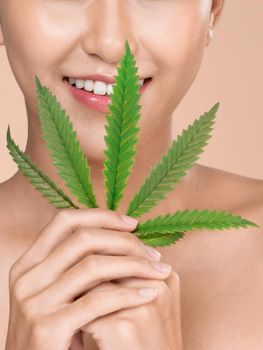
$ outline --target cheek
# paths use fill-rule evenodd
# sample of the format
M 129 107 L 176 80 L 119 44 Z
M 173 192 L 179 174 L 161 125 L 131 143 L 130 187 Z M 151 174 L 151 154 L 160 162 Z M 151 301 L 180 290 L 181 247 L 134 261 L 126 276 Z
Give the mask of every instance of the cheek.
M 180 67 L 186 65 L 190 61 L 196 59 L 203 50 L 206 36 L 207 16 L 202 7 L 195 2 L 189 1 L 187 5 L 179 7 L 172 16 L 167 16 L 165 25 L 162 26 L 158 32 L 159 40 L 158 51 L 162 53 L 164 64 L 169 67 Z
M 209 14 L 209 8 L 204 6 L 202 2 L 192 1 L 187 1 L 179 7 L 170 15 L 166 14 L 165 21 L 162 26 L 158 26 L 156 30 L 156 54 L 160 63 L 160 68 L 165 79 L 160 82 L 163 88 L 168 85 L 174 90 L 174 86 L 180 87 L 181 95 L 185 92 L 195 77 L 199 69 L 204 52 L 207 33 L 207 25 Z
M 204 11 L 204 8 L 196 1 L 188 0 L 180 2 L 173 2 L 177 4 L 173 9 L 160 11 L 160 16 L 155 18 L 155 24 L 150 22 L 151 28 L 148 32 L 151 37 L 147 39 L 153 56 L 157 62 L 159 74 L 157 72 L 155 88 L 153 92 L 156 96 L 156 101 L 161 95 L 157 108 L 156 115 L 161 113 L 165 110 L 165 115 L 170 115 L 174 110 L 190 87 L 194 80 L 199 70 L 205 48 L 207 23 L 209 15 L 209 11 Z M 148 107 L 147 114 L 152 108 L 152 104 Z M 161 93 L 166 90 L 165 94 Z
M 34 0 L 22 1 L 29 4 L 22 4 L 21 0 L 9 0 L 9 4 L 7 7 L 6 21 L 7 19 L 5 36 L 7 53 L 9 57 L 10 65 L 15 71 L 15 76 L 19 79 L 25 79 L 29 76 L 40 70 L 51 71 L 53 66 L 55 71 L 63 53 L 67 53 L 75 43 L 79 33 L 81 24 L 81 18 L 73 13 L 66 15 L 62 7 L 62 0 L 60 6 L 55 7 L 51 1 L 32 1 Z

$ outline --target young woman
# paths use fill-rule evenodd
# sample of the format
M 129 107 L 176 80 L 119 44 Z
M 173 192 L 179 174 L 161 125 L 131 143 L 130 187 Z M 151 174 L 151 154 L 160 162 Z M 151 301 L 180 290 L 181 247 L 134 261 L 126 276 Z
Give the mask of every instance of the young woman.
M 212 231 L 200 230 L 187 235 L 175 244 L 157 249 L 162 255 L 148 254 L 143 244 L 133 233 L 137 223 L 122 221 L 128 204 L 150 170 L 167 150 L 172 141 L 172 114 L 192 84 L 198 72 L 204 52 L 210 41 L 223 9 L 224 0 L 142 0 L 78 0 L 0 0 L 0 43 L 5 46 L 12 71 L 24 95 L 28 119 L 28 141 L 25 153 L 67 193 L 67 188 L 58 176 L 44 144 L 39 123 L 34 75 L 53 92 L 70 117 L 91 168 L 91 179 L 100 208 L 56 209 L 33 187 L 20 171 L 0 185 L 0 264 L 1 268 L 0 301 L 0 348 L 7 350 L 96 350 L 135 350 L 200 350 L 235 349 L 242 350 L 263 348 L 262 326 L 263 320 L 262 229 L 255 228 Z M 140 131 L 135 164 L 124 196 L 116 212 L 106 209 L 102 174 L 105 125 L 108 99 L 97 96 L 105 93 L 103 82 L 112 83 L 123 53 L 126 38 L 135 57 L 140 79 L 147 79 L 140 98 L 141 110 Z M 153 210 L 139 219 L 144 220 L 160 214 L 187 208 L 227 210 L 263 226 L 263 181 L 195 164 L 189 172 Z M 82 80 L 91 80 L 88 84 L 94 84 L 94 92 L 85 92 L 85 101 L 76 98 L 76 89 L 82 87 Z M 77 79 L 77 87 L 71 87 L 68 78 Z M 155 295 L 148 292 L 139 288 L 156 288 Z

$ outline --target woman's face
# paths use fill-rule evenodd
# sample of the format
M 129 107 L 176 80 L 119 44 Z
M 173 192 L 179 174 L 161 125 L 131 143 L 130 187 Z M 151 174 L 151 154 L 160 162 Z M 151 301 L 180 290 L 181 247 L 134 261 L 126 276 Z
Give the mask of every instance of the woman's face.
M 124 52 L 125 40 L 129 41 L 130 47 L 135 57 L 138 77 L 152 77 L 152 80 L 140 97 L 141 113 L 142 117 L 139 122 L 141 138 L 148 139 L 170 121 L 171 115 L 191 85 L 199 69 L 205 47 L 208 45 L 208 26 L 211 18 L 212 0 L 22 0 L 0 0 L 0 9 L 2 36 L 0 31 L 0 43 L 5 45 L 12 71 L 25 97 L 30 126 L 37 122 L 35 75 L 54 93 L 72 121 L 81 141 L 85 144 L 95 158 L 103 157 L 105 113 L 88 108 L 73 98 L 63 80 L 64 77 L 73 77 L 85 75 L 100 74 L 112 76 L 116 75 L 119 62 Z

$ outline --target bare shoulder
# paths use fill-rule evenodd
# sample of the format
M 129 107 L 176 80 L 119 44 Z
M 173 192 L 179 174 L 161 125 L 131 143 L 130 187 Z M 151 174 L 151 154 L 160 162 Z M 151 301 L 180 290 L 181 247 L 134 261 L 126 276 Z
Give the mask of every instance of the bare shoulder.
M 262 268 L 263 258 L 263 180 L 251 178 L 233 173 L 200 165 L 196 169 L 196 179 L 193 186 L 194 192 L 193 199 L 187 206 L 192 208 L 225 210 L 252 221 L 260 226 L 260 228 L 253 227 L 245 228 L 235 228 L 219 231 L 199 230 L 187 233 L 185 237 L 176 244 L 163 248 L 165 262 L 172 264 L 173 268 L 180 276 L 181 286 L 182 323 L 184 343 L 184 348 L 188 350 L 201 349 L 240 349 L 263 349 L 262 331 L 263 313 L 263 300 L 262 296 L 263 282 Z M 224 333 L 223 337 L 217 336 Z
M 9 207 L 9 198 L 6 193 L 5 188 L 1 183 L 0 185 L 0 245 L 1 249 L 0 260 L 0 296 L 1 294 L 0 301 L 1 316 L 0 319 L 0 347 L 1 349 L 5 347 L 5 342 L 8 326 L 9 304 L 9 271 L 11 267 L 15 261 L 21 253 L 19 246 L 15 242 L 13 233 L 15 228 L 15 222 L 14 217 L 12 213 L 12 208 Z M 19 242 L 19 236 L 18 239 Z
M 6 186 L 5 183 L 1 183 L 0 186 L 0 245 L 4 253 L 4 249 L 12 245 L 15 234 L 19 229 L 19 223 L 17 209 L 15 206 L 15 195 L 14 191 Z M 16 234 L 17 244 L 19 240 L 19 235 Z
M 2 182 L 0 185 L 0 241 L 1 253 L 0 258 L 1 274 L 6 276 L 7 278 L 9 269 L 14 262 L 20 257 L 25 250 L 29 243 L 25 238 L 25 235 L 22 234 L 21 226 L 21 222 L 18 211 L 17 207 L 15 204 L 15 193 Z
M 247 212 L 263 221 L 263 180 L 250 177 L 215 168 L 197 164 L 197 175 L 196 196 L 199 198 L 201 206 L 207 206 L 207 203 L 212 208 L 224 209 L 238 212 Z
M 25 231 L 23 225 L 21 225 L 21 218 L 19 214 L 19 206 L 15 206 L 16 200 L 16 195 L 12 188 L 5 186 L 5 183 L 1 183 L 0 186 L 0 245 L 1 249 L 0 260 L 0 274 L 3 278 L 0 282 L 0 288 L 5 288 L 10 268 L 13 264 L 25 251 L 29 246 L 32 241 L 28 238 L 31 236 L 23 234 Z M 1 283 L 5 282 L 5 285 L 1 284 Z

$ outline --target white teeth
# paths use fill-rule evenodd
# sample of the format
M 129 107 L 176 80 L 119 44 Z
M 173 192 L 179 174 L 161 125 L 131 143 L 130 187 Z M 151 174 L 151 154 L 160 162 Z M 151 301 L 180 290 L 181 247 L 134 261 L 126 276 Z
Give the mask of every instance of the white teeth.
M 77 88 L 82 89 L 84 86 L 84 80 L 76 79 L 75 83 Z
M 94 84 L 92 80 L 85 80 L 84 85 L 84 89 L 87 91 L 91 91 L 89 92 L 93 91 Z
M 101 95 L 105 95 L 107 90 L 107 84 L 103 82 L 99 81 L 96 81 L 94 85 L 94 93 L 97 94 Z
M 73 85 L 75 84 L 77 89 L 83 89 L 83 88 L 87 91 L 91 92 L 93 90 L 94 94 L 105 95 L 105 94 L 110 95 L 113 93 L 113 84 L 105 84 L 107 83 L 101 81 L 85 80 L 70 78 L 69 77 L 69 82 L 72 86 Z M 144 82 L 144 78 L 139 81 L 140 86 L 142 86 Z
M 113 85 L 111 84 L 107 84 L 107 94 L 110 95 L 113 93 Z
M 75 82 L 75 79 L 73 78 L 69 78 L 69 82 L 72 86 Z

